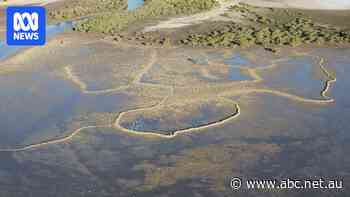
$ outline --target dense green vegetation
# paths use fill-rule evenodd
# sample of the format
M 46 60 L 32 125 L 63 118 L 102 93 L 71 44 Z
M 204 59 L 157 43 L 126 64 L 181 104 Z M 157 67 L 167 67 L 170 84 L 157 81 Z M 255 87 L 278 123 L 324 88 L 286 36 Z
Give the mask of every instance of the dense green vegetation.
M 220 30 L 213 31 L 205 34 L 198 34 L 190 35 L 187 39 L 181 40 L 181 43 L 194 46 L 212 46 L 217 47 L 222 46 L 226 47 L 241 46 L 260 45 L 268 49 L 273 50 L 271 47 L 279 46 L 283 45 L 296 46 L 303 44 L 315 43 L 319 44 L 328 43 L 350 43 L 350 32 L 327 26 L 317 24 L 310 19 L 297 14 L 292 14 L 286 11 L 286 15 L 289 20 L 288 22 L 277 19 L 269 18 L 255 11 L 256 8 L 243 4 L 241 4 L 231 7 L 232 12 L 233 11 L 242 13 L 247 21 L 245 24 L 237 23 L 230 23 Z M 272 8 L 270 11 L 273 12 Z
M 109 12 L 113 12 L 125 10 L 127 6 L 127 1 L 125 0 L 83 0 L 85 1 L 77 0 L 72 0 L 57 8 L 53 8 L 53 10 L 49 10 L 48 14 L 50 20 L 69 20 L 77 18 L 82 17 L 99 14 Z
M 243 3 L 230 7 L 229 12 L 222 14 L 227 17 L 230 17 L 230 12 L 239 13 L 243 18 L 243 22 L 229 22 L 212 31 L 204 33 L 193 33 L 184 39 L 180 40 L 180 44 L 195 46 L 201 46 L 224 47 L 259 45 L 274 52 L 279 45 L 295 46 L 312 43 L 316 44 L 335 43 L 350 43 L 350 32 L 348 31 L 326 25 L 322 25 L 310 19 L 296 10 L 283 9 L 261 8 L 254 7 Z M 210 9 L 217 5 L 217 0 L 146 0 L 145 5 L 129 13 L 126 9 L 127 5 L 127 0 L 93 0 L 79 1 L 73 0 L 70 4 L 49 13 L 50 18 L 60 20 L 66 20 L 86 16 L 90 16 L 89 18 L 80 22 L 76 25 L 75 30 L 79 31 L 104 33 L 114 35 L 127 28 L 131 24 L 150 21 L 178 15 L 186 15 L 195 13 Z M 158 43 L 163 44 L 162 39 Z
M 128 27 L 129 24 L 142 21 L 149 19 L 155 19 L 166 16 L 170 16 L 186 14 L 191 14 L 210 9 L 217 5 L 217 0 L 149 0 L 145 2 L 145 5 L 132 12 L 106 12 L 105 14 L 96 16 L 82 22 L 77 25 L 76 29 L 80 31 L 89 32 L 98 32 L 112 34 L 118 32 L 124 28 Z

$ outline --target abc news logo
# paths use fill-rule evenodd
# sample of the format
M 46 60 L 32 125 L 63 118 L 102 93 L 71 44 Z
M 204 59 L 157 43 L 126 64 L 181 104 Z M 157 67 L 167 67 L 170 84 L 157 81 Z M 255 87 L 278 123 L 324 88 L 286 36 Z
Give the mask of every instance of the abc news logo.
M 41 45 L 45 44 L 46 38 L 46 23 L 45 8 L 39 7 L 30 6 L 28 7 L 7 7 L 7 45 Z
M 27 39 L 34 40 L 38 40 L 39 38 L 39 34 L 40 33 L 36 32 L 39 28 L 39 15 L 36 13 L 34 13 L 30 14 L 26 12 L 22 14 L 21 14 L 17 12 L 14 15 L 14 39 L 17 40 L 23 40 Z M 29 21 L 28 22 L 27 25 L 25 24 L 25 20 Z M 21 30 L 25 32 L 20 32 Z
M 34 13 L 30 14 L 27 12 L 21 14 L 17 12 L 14 15 L 14 30 L 16 31 L 20 31 L 21 29 L 24 31 L 30 31 L 28 30 L 37 31 L 39 28 L 39 17 L 38 13 Z M 27 25 L 25 24 L 25 20 L 29 21 L 28 22 Z

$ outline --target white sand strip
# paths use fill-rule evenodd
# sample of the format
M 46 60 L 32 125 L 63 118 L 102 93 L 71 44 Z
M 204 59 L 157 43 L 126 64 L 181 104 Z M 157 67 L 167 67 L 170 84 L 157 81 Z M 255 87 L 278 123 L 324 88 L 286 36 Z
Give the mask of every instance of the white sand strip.
M 147 32 L 154 31 L 160 29 L 178 28 L 181 27 L 197 24 L 201 23 L 206 20 L 210 20 L 211 19 L 219 16 L 225 12 L 231 6 L 236 4 L 240 1 L 238 0 L 218 0 L 220 6 L 209 11 L 196 14 L 190 16 L 173 18 L 169 20 L 160 22 L 159 24 L 152 26 L 146 27 L 143 32 Z

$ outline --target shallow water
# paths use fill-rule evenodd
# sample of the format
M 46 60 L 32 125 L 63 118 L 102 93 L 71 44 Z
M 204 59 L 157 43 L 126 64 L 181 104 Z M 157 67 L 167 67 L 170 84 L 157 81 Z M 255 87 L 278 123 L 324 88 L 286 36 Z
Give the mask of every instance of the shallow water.
M 84 95 L 76 85 L 69 81 L 44 68 L 40 68 L 32 72 L 24 72 L 13 74 L 0 75 L 0 86 L 1 90 L 0 95 L 0 124 L 2 128 L 0 135 L 0 148 L 19 147 L 22 145 L 32 144 L 48 140 L 66 135 L 70 133 L 74 130 L 84 126 L 92 126 L 96 124 L 94 120 L 87 118 L 90 114 L 101 113 L 113 113 L 118 111 L 128 104 L 125 102 L 133 100 L 126 95 L 117 93 L 106 95 L 101 95 L 97 98 L 92 95 Z M 75 122 L 79 122 L 82 125 L 71 125 Z
M 70 119 L 74 109 L 73 106 L 75 106 L 81 98 L 79 91 L 70 84 L 64 81 L 53 78 L 41 73 L 33 72 L 35 73 L 25 73 L 13 75 L 0 76 L 1 92 L 0 96 L 1 100 L 0 115 L 1 118 L 0 123 L 3 129 L 1 133 L 1 147 L 21 144 L 26 138 L 36 132 L 40 132 L 51 127 L 51 131 L 58 129 L 56 135 L 58 135 L 62 132 L 61 128 L 54 128 L 56 127 L 60 127 L 65 121 Z M 55 131 L 47 133 L 50 137 L 55 136 Z
M 269 87 L 274 89 L 292 93 L 304 97 L 317 99 L 321 97 L 320 93 L 324 86 L 326 81 L 331 79 L 326 77 L 320 68 L 317 61 L 311 56 L 304 57 L 293 57 L 288 60 L 279 63 L 278 68 L 269 70 L 268 69 L 261 72 L 264 83 Z
M 234 54 L 232 57 L 228 58 L 225 59 L 224 62 L 226 64 L 234 66 L 248 66 L 252 64 L 252 63 L 240 54 Z
M 131 135 L 109 128 L 87 129 L 78 137 L 70 142 L 26 152 L 14 153 L 0 153 L 1 162 L 0 169 L 0 196 L 25 196 L 29 190 L 35 196 L 42 197 L 51 192 L 54 197 L 58 190 L 61 196 L 98 196 L 102 194 L 107 197 L 120 196 L 175 196 L 233 196 L 276 196 L 276 192 L 235 192 L 228 186 L 230 177 L 237 176 L 244 178 L 266 177 L 271 178 L 317 178 L 321 176 L 325 178 L 338 177 L 348 182 L 350 178 L 349 172 L 350 160 L 345 156 L 350 154 L 350 126 L 348 122 L 350 115 L 349 93 L 350 85 L 350 61 L 347 50 L 333 49 L 324 49 L 311 52 L 317 55 L 327 56 L 328 63 L 326 67 L 334 71 L 338 81 L 333 85 L 329 94 L 337 102 L 323 105 L 301 102 L 265 93 L 235 96 L 231 98 L 241 106 L 242 113 L 237 119 L 221 126 L 185 135 L 169 140 L 145 138 Z M 133 97 L 122 94 L 83 95 L 74 84 L 44 69 L 30 73 L 22 72 L 0 76 L 0 124 L 2 128 L 7 127 L 7 131 L 1 130 L 0 145 L 7 146 L 21 144 L 30 134 L 48 129 L 51 137 L 62 133 L 54 129 L 52 125 L 64 125 L 71 122 L 71 117 L 92 112 L 118 112 L 123 108 L 133 109 Z M 263 73 L 267 86 L 277 89 L 282 89 L 311 99 L 320 93 L 320 84 L 324 79 L 316 74 L 313 62 L 308 58 L 293 58 L 282 63 L 280 68 L 273 72 Z M 349 188 L 339 191 L 287 191 L 282 194 L 287 197 L 320 196 L 349 196 Z M 202 114 L 212 113 L 211 109 L 204 105 Z M 33 129 L 26 130 L 19 122 L 24 119 L 23 125 Z M 205 121 L 200 115 L 195 121 Z
M 174 106 L 170 107 L 163 107 L 158 109 L 150 110 L 146 110 L 141 112 L 135 113 L 130 113 L 129 118 L 122 119 L 121 125 L 126 128 L 130 129 L 136 132 L 150 132 L 157 133 L 165 135 L 170 135 L 175 134 L 175 132 L 196 128 L 208 126 L 208 125 L 217 123 L 230 118 L 236 115 L 237 110 L 234 104 L 232 103 L 220 101 L 199 101 L 195 103 L 183 104 L 178 104 Z M 126 121 L 122 120 L 126 119 Z
M 13 54 L 15 54 L 18 50 L 23 49 L 26 47 L 14 46 L 8 46 L 4 41 L 0 41 L 0 60 L 2 60 L 12 55 Z
M 237 81 L 252 80 L 252 78 L 246 75 L 242 74 L 241 68 L 237 67 L 230 67 L 228 77 L 229 80 L 233 81 Z
M 144 0 L 128 0 L 128 11 L 132 11 L 139 7 L 140 7 L 144 4 Z
M 73 22 L 62 22 L 55 25 L 48 25 L 46 31 L 47 39 L 49 39 L 60 33 L 67 31 L 72 30 L 73 26 Z M 6 41 L 0 41 L 0 60 L 6 59 L 8 57 L 14 54 L 20 50 L 23 49 L 27 48 L 28 47 L 18 46 L 8 46 L 6 43 Z

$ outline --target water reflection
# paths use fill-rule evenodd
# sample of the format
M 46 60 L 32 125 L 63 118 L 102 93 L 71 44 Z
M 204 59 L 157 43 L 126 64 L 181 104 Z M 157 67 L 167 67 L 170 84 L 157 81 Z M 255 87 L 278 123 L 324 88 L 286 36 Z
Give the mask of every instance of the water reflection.
M 128 11 L 132 11 L 141 6 L 144 4 L 144 0 L 128 0 Z
M 51 38 L 60 33 L 67 31 L 72 30 L 73 26 L 73 22 L 62 22 L 55 25 L 48 25 L 46 31 L 47 39 Z M 19 46 L 8 46 L 5 41 L 0 41 L 0 60 L 6 59 L 8 57 L 15 54 L 17 52 L 22 49 L 28 48 L 29 47 Z
M 256 94 L 233 97 L 241 106 L 242 114 L 238 119 L 222 126 L 168 140 L 149 139 L 133 136 L 108 128 L 85 130 L 84 136 L 69 143 L 33 151 L 13 154 L 0 154 L 0 158 L 6 165 L 0 165 L 0 180 L 5 189 L 0 191 L 4 197 L 14 193 L 24 196 L 29 189 L 34 196 L 45 196 L 42 191 L 54 193 L 60 191 L 61 196 L 71 196 L 72 194 L 97 196 L 102 193 L 106 196 L 113 196 L 117 193 L 121 196 L 176 196 L 180 193 L 207 196 L 231 196 L 233 191 L 227 186 L 230 177 L 236 175 L 249 178 L 256 177 L 274 178 L 279 177 L 297 177 L 304 178 L 324 176 L 331 177 L 339 177 L 349 181 L 349 173 L 350 160 L 345 155 L 349 155 L 350 126 L 348 122 L 350 115 L 349 95 L 350 83 L 350 61 L 345 50 L 327 49 L 316 54 L 329 56 L 327 67 L 333 69 L 337 74 L 338 81 L 332 88 L 331 95 L 337 101 L 333 104 L 321 105 L 298 102 L 270 94 Z M 67 105 L 80 112 L 90 105 L 89 111 L 106 110 L 118 100 L 111 95 L 83 98 L 66 82 L 48 82 L 43 76 L 33 75 L 33 79 L 23 81 L 17 73 L 12 79 L 1 77 L 1 101 L 6 101 L 1 108 L 12 105 L 14 96 L 28 97 L 19 94 L 27 88 L 27 84 L 44 82 L 49 84 L 42 94 L 46 94 L 52 90 L 64 89 L 52 95 L 57 98 L 60 94 L 67 98 Z M 283 85 L 313 87 L 314 82 L 321 79 L 315 76 L 311 59 L 298 58 L 283 63 L 285 68 L 270 74 L 275 82 Z M 308 192 L 306 196 L 349 196 L 349 188 L 338 192 L 325 190 Z M 33 88 L 22 94 L 32 95 L 31 100 L 43 97 Z M 17 77 L 24 87 L 14 94 L 8 89 L 20 86 L 14 82 Z M 305 193 L 285 191 L 282 196 L 305 196 Z M 52 98 L 51 105 L 58 107 L 54 111 L 60 112 L 60 102 Z M 275 196 L 276 192 L 266 192 L 257 194 L 261 196 Z M 1 119 L 7 116 L 10 110 L 4 110 L 1 114 Z M 75 97 L 86 104 L 76 104 Z M 30 115 L 38 108 L 27 110 Z M 237 196 L 247 196 L 247 193 L 237 193 Z M 278 78 L 279 73 L 287 79 Z M 50 83 L 61 83 L 61 85 L 50 85 Z M 16 113 L 20 114 L 23 109 L 18 109 Z M 33 105 L 24 100 L 22 106 L 26 103 Z M 7 136 L 14 134 L 8 131 Z M 287 83 L 279 83 L 283 80 Z M 306 89 L 306 93 L 312 89 Z M 6 135 L 0 138 L 6 139 Z M 268 73 L 264 76 L 269 78 Z
M 26 144 L 36 143 L 59 137 L 83 126 L 97 125 L 97 121 L 88 118 L 89 114 L 108 113 L 113 113 L 128 105 L 124 102 L 133 99 L 124 94 L 100 95 L 97 100 L 96 96 L 82 94 L 80 89 L 70 81 L 64 80 L 60 77 L 45 69 L 41 69 L 33 72 L 27 72 L 4 75 L 0 75 L 0 123 L 1 127 L 0 138 L 0 148 L 11 147 L 15 147 Z

